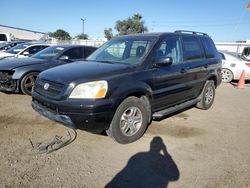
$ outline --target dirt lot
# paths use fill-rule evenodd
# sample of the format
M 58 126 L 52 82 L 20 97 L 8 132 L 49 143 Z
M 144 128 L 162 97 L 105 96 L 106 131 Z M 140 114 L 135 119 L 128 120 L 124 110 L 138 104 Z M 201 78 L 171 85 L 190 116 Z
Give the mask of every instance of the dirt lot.
M 0 92 L 0 187 L 106 187 L 166 187 L 215 188 L 219 187 L 234 188 L 241 188 L 250 187 L 250 84 L 244 89 L 235 89 L 231 84 L 222 84 L 217 90 L 216 99 L 212 108 L 206 112 L 193 108 L 159 122 L 153 122 L 143 137 L 137 142 L 127 145 L 119 145 L 106 136 L 97 135 L 78 130 L 77 139 L 67 146 L 53 153 L 36 155 L 32 153 L 29 138 L 34 142 L 44 142 L 49 141 L 56 135 L 66 135 L 69 129 L 42 117 L 32 110 L 30 103 L 31 97 L 22 95 L 8 95 Z

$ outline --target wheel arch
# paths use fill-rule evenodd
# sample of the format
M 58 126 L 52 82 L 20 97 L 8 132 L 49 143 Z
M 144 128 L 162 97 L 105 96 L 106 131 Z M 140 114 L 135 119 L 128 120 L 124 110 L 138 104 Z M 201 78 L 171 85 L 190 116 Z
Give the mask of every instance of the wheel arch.
M 210 76 L 210 78 L 209 76 L 207 80 L 211 80 L 214 81 L 215 89 L 218 85 L 218 81 L 217 76 L 213 75 Z
M 130 90 L 123 94 L 117 101 L 114 106 L 116 110 L 122 102 L 127 98 L 133 96 L 139 98 L 141 100 L 142 100 L 146 107 L 149 114 L 149 122 L 151 121 L 152 113 L 152 105 L 151 105 L 153 100 L 152 96 L 152 92 L 147 88 L 148 89 L 144 88 L 140 87 L 142 88 L 138 88 L 131 90 Z

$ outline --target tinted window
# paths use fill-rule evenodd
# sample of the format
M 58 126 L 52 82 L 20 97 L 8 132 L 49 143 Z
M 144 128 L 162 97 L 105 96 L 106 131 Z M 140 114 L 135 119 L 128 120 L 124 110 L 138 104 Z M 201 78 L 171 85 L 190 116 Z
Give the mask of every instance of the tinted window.
M 96 48 L 86 47 L 84 49 L 85 58 L 89 56 L 91 54 L 96 50 Z
M 180 39 L 178 38 L 167 38 L 169 39 L 164 39 L 159 47 L 156 51 L 156 59 L 166 58 L 167 57 L 171 57 L 174 65 L 175 62 L 176 63 L 180 62 L 182 58 L 181 57 L 181 46 Z
M 199 59 L 204 57 L 203 51 L 197 39 L 193 37 L 183 37 L 183 43 L 184 59 L 187 60 L 192 60 Z
M 202 40 L 203 45 L 205 50 L 206 58 L 212 58 L 217 57 L 217 51 L 215 46 L 213 42 L 210 38 L 206 37 L 203 37 Z
M 7 38 L 5 34 L 0 34 L 0 41 L 7 41 Z
M 74 48 L 70 49 L 64 53 L 63 54 L 62 56 L 68 56 L 69 59 L 84 59 L 84 48 L 78 47 L 76 48 Z
M 250 47 L 245 47 L 242 54 L 246 56 L 249 56 L 250 54 Z

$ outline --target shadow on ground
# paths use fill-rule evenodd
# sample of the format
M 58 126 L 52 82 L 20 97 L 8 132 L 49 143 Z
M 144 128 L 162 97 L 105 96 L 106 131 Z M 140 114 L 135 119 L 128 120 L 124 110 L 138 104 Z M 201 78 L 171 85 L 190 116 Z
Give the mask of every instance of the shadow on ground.
M 234 80 L 231 82 L 229 83 L 235 87 L 237 87 L 239 81 L 238 80 Z M 249 87 L 250 87 L 250 80 L 245 80 L 245 84 L 247 84 L 244 86 Z
M 153 188 L 157 187 L 158 188 L 166 188 L 170 181 L 178 181 L 180 174 L 178 168 L 171 156 L 167 151 L 166 145 L 165 145 L 160 137 L 154 137 L 150 145 L 150 149 L 148 152 L 144 152 L 138 153 L 131 157 L 128 162 L 125 168 L 120 171 L 104 188 L 114 188 L 112 187 L 121 188 L 142 188 L 146 187 Z

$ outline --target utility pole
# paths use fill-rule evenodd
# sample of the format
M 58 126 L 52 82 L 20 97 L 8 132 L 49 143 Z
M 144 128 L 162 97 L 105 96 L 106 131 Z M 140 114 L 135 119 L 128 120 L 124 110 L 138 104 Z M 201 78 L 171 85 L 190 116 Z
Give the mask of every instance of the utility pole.
M 82 34 L 84 37 L 84 23 L 86 19 L 80 18 L 82 21 Z

